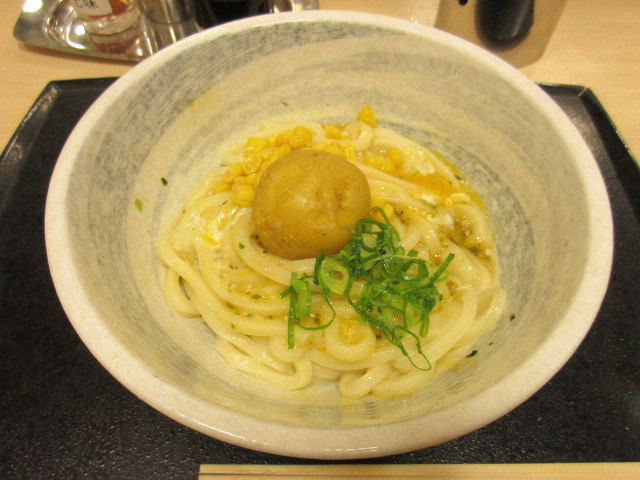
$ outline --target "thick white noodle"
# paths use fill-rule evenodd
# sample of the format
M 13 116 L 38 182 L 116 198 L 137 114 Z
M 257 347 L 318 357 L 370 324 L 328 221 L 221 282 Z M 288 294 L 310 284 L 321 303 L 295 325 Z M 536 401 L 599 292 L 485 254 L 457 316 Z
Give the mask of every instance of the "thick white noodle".
M 280 295 L 288 286 L 293 271 L 300 276 L 313 274 L 314 260 L 287 261 L 264 251 L 254 236 L 251 225 L 251 209 L 234 207 L 229 193 L 212 193 L 212 187 L 224 177 L 224 167 L 214 169 L 188 197 L 181 212 L 169 221 L 159 234 L 157 248 L 160 259 L 168 267 L 163 286 L 168 305 L 180 316 L 201 317 L 216 336 L 216 350 L 230 367 L 286 390 L 303 389 L 315 378 L 335 381 L 338 393 L 345 398 L 356 399 L 368 395 L 391 397 L 405 395 L 424 387 L 440 372 L 450 368 L 470 354 L 479 339 L 493 328 L 503 314 L 507 301 L 504 290 L 499 286 L 491 224 L 483 205 L 459 183 L 457 171 L 440 156 L 391 130 L 356 121 L 344 129 L 349 138 L 338 140 L 325 138 L 322 125 L 307 122 L 294 123 L 266 123 L 260 135 L 265 138 L 302 124 L 313 132 L 313 143 L 334 142 L 353 147 L 357 155 L 356 163 L 368 179 L 373 196 L 381 197 L 394 208 L 393 224 L 400 234 L 400 244 L 407 252 L 414 249 L 431 264 L 439 265 L 450 253 L 455 255 L 445 279 L 437 285 L 443 298 L 431 315 L 429 332 L 420 342 L 425 359 L 419 352 L 412 336 L 406 335 L 402 342 L 409 356 L 373 328 L 361 322 L 345 300 L 334 299 L 335 321 L 325 330 L 308 330 L 295 326 L 295 348 L 289 349 L 287 322 L 289 299 Z M 382 172 L 360 162 L 362 153 L 383 154 L 391 148 L 402 153 L 405 167 L 427 175 L 437 175 L 458 188 L 446 198 L 441 193 Z M 314 297 L 312 308 L 322 324 L 331 321 L 332 312 L 320 297 Z M 242 141 L 230 149 L 223 159 L 224 164 L 241 161 L 244 145 Z M 353 289 L 357 293 L 362 286 L 359 282 Z

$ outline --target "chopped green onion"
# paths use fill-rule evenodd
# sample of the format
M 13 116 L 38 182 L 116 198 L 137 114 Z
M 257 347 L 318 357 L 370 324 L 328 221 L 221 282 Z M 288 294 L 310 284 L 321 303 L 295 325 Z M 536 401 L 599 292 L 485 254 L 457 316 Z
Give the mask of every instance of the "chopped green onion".
M 322 293 L 333 313 L 331 320 L 325 324 L 314 326 L 307 326 L 300 323 L 301 319 L 306 318 L 311 316 L 312 295 L 313 295 L 309 281 L 309 276 L 305 275 L 299 279 L 297 273 L 292 272 L 290 282 L 291 285 L 280 294 L 281 298 L 290 296 L 290 301 L 288 313 L 288 324 L 287 341 L 289 350 L 295 348 L 295 325 L 308 330 L 320 330 L 328 327 L 335 317 L 335 310 L 328 300 L 330 293 L 328 291 Z
M 334 293 L 344 295 L 346 289 L 350 279 L 350 274 L 345 265 L 337 260 L 335 257 L 330 257 L 318 262 L 317 277 L 320 285 L 325 286 Z
M 281 297 L 290 296 L 290 303 L 288 319 L 288 347 L 295 348 L 294 325 L 309 329 L 326 328 L 336 316 L 331 301 L 331 295 L 342 295 L 358 315 L 361 322 L 375 328 L 406 355 L 415 367 L 425 371 L 432 367 L 422 350 L 420 337 L 427 337 L 430 322 L 429 315 L 442 298 L 435 284 L 444 281 L 448 276 L 447 268 L 455 256 L 450 253 L 439 267 L 429 266 L 425 260 L 418 257 L 418 252 L 414 250 L 406 253 L 399 243 L 400 237 L 382 209 L 376 208 L 384 220 L 380 222 L 371 218 L 358 220 L 354 226 L 354 236 L 337 255 L 328 257 L 321 254 L 316 258 L 313 276 L 298 277 L 296 273 L 292 273 L 291 286 L 281 293 Z M 311 316 L 311 300 L 313 294 L 321 294 L 333 313 L 331 321 L 318 327 L 303 327 L 299 320 Z M 427 368 L 417 366 L 409 356 L 401 339 L 406 336 L 414 337 L 418 354 L 426 360 Z M 351 295 L 356 280 L 362 287 L 358 295 Z M 418 326 L 418 335 L 411 329 Z M 316 289 L 311 288 L 310 278 Z

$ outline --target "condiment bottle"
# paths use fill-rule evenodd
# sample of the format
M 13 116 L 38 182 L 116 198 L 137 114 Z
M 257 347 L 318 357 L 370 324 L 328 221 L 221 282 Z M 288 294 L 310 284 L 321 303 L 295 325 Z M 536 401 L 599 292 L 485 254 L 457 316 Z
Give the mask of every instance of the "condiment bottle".
M 194 0 L 196 21 L 199 26 L 204 29 L 223 23 L 247 17 L 263 14 L 272 13 L 274 6 L 274 0 Z
M 118 34 L 127 30 L 135 25 L 139 18 L 139 8 L 136 0 L 70 0 L 79 19 L 82 23 L 86 33 L 96 35 L 109 35 Z

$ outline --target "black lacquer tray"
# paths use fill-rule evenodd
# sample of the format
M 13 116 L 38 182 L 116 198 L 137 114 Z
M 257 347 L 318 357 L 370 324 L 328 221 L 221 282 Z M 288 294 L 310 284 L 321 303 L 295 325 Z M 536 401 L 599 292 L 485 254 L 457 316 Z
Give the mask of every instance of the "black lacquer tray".
M 44 242 L 43 217 L 49 178 L 61 148 L 82 114 L 114 78 L 56 81 L 46 87 L 7 146 L 0 160 L 0 427 L 0 479 L 73 478 L 155 478 L 196 478 L 200 463 L 307 464 L 315 462 L 254 452 L 212 439 L 179 424 L 152 409 L 125 389 L 95 360 L 73 330 L 59 302 L 49 275 Z M 615 229 L 615 256 L 610 286 L 599 315 L 584 342 L 563 369 L 533 397 L 506 416 L 480 430 L 444 444 L 411 453 L 369 460 L 363 463 L 527 463 L 550 462 L 640 462 L 640 204 L 640 170 L 598 100 L 588 88 L 577 86 L 541 85 L 577 125 L 595 155 L 605 179 L 613 209 Z

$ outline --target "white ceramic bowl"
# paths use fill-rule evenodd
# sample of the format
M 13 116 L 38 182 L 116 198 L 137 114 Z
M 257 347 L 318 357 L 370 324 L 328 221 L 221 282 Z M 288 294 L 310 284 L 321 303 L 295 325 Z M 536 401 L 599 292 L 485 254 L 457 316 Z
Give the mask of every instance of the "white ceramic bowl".
M 105 368 L 138 397 L 173 419 L 213 437 L 248 448 L 282 455 L 331 459 L 372 457 L 409 451 L 443 442 L 482 427 L 525 401 L 562 367 L 586 334 L 597 312 L 608 282 L 612 251 L 612 224 L 606 191 L 593 157 L 574 126 L 550 98 L 515 69 L 465 41 L 424 26 L 380 16 L 322 11 L 256 17 L 213 29 L 176 44 L 136 66 L 107 90 L 83 117 L 64 148 L 52 177 L 46 212 L 46 241 L 52 274 L 61 302 L 80 337 Z M 166 305 L 160 288 L 163 269 L 154 250 L 158 230 L 229 145 L 253 132 L 261 119 L 283 118 L 346 122 L 365 104 L 372 105 L 380 121 L 453 158 L 485 199 L 497 228 L 502 277 L 511 305 L 495 331 L 479 342 L 484 353 L 464 368 L 444 374 L 424 390 L 403 398 L 386 400 L 370 398 L 349 402 L 318 392 L 283 393 L 229 369 L 214 351 L 210 331 L 195 322 L 175 316 Z M 142 201 L 142 212 L 134 204 L 135 198 Z

